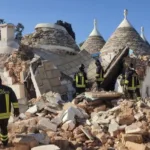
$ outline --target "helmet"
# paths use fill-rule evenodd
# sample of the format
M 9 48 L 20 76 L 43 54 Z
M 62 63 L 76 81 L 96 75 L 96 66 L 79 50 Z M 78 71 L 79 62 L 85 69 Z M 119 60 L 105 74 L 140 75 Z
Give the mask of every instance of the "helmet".
M 79 70 L 84 70 L 85 67 L 84 64 L 82 64 L 79 66 Z
M 97 59 L 95 62 L 95 63 L 97 66 L 100 65 L 100 61 Z

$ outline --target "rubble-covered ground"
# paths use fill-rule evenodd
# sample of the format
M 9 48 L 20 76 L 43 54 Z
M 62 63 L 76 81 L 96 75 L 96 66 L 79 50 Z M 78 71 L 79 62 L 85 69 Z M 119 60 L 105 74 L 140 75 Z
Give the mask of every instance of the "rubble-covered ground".
M 116 93 L 112 92 L 98 92 L 94 94 L 90 92 L 79 96 L 71 102 L 65 103 L 61 100 L 60 94 L 49 92 L 40 97 L 29 101 L 29 108 L 24 114 L 20 114 L 20 118 L 13 118 L 13 115 L 10 119 L 8 128 L 9 132 L 9 145 L 14 146 L 8 150 L 44 150 L 111 150 L 149 150 L 150 148 L 149 142 L 150 138 L 150 124 L 150 106 L 149 101 L 124 100 L 120 98 Z M 101 95 L 110 95 L 113 97 L 107 100 Z

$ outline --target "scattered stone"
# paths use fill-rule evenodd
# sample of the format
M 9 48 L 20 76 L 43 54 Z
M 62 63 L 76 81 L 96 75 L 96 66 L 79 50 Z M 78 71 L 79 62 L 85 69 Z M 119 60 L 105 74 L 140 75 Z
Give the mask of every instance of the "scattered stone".
M 131 125 L 126 127 L 125 129 L 125 133 L 128 134 L 142 134 L 143 132 L 143 131 L 140 127 L 139 128 L 137 124 L 133 124 Z
M 50 140 L 48 136 L 46 135 L 48 134 L 38 133 L 36 134 L 32 134 L 28 135 L 31 136 L 35 138 L 36 140 L 37 141 L 41 144 L 45 144 L 46 145 L 50 143 Z
M 76 125 L 74 121 L 70 120 L 66 122 L 65 122 L 62 127 L 63 130 L 66 131 L 72 131 L 75 127 Z
M 107 109 L 106 105 L 102 105 L 94 109 L 94 112 L 105 111 L 106 111 L 106 107 Z
M 150 150 L 150 148 L 143 144 L 133 143 L 135 142 L 129 142 L 127 141 L 125 145 L 129 150 Z
M 47 131 L 48 130 L 57 131 L 57 125 L 52 123 L 51 122 L 50 120 L 46 118 L 44 118 L 40 119 L 40 121 L 38 123 L 39 129 Z
M 130 109 L 125 112 L 122 113 L 124 114 L 120 114 L 117 118 L 116 121 L 121 125 L 131 125 L 134 121 L 134 117 L 133 113 L 131 109 Z
M 30 150 L 30 149 L 39 145 L 39 144 L 35 139 L 34 137 L 26 136 L 16 136 L 14 140 L 12 142 L 15 147 L 15 150 L 17 149 L 17 150 L 21 150 L 23 149 L 18 149 L 20 148 L 25 148 L 23 150 Z
M 86 136 L 91 140 L 93 140 L 93 138 L 88 129 L 84 128 L 81 128 L 81 129 Z
M 137 113 L 134 115 L 134 117 L 137 121 L 141 120 L 144 116 L 145 115 L 141 112 Z
M 100 143 L 105 144 L 107 142 L 107 138 L 106 134 L 102 132 L 103 133 L 99 133 L 98 135 L 95 136 L 102 142 Z
M 142 142 L 143 144 L 143 138 L 141 134 L 126 134 L 122 135 L 122 142 L 125 143 L 128 141 L 141 144 Z
M 38 110 L 37 106 L 35 105 L 31 107 L 25 112 L 33 114 L 37 112 Z
M 32 148 L 31 150 L 60 150 L 60 148 L 58 146 L 54 145 L 47 145 L 43 146 L 40 146 Z
M 110 125 L 109 123 L 109 132 L 111 136 L 116 137 L 118 133 L 119 127 L 119 126 L 115 121 L 114 119 L 111 123 Z

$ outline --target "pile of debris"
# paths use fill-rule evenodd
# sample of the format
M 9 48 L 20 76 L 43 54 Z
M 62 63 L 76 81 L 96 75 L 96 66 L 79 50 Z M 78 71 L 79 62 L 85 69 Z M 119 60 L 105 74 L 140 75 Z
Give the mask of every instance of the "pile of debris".
M 64 103 L 61 99 L 60 95 L 56 93 L 48 92 L 41 97 L 37 99 L 33 99 L 29 101 L 30 108 L 25 113 L 20 115 L 18 120 L 13 120 L 9 125 L 9 136 L 10 142 L 14 145 L 16 150 L 31 150 L 40 150 L 43 148 L 67 150 L 138 150 L 149 150 L 150 148 L 148 143 L 150 136 L 149 137 L 150 127 L 149 125 L 150 121 L 150 108 L 149 103 L 140 101 L 128 100 L 124 100 L 117 97 L 121 97 L 117 93 L 113 92 L 104 92 L 100 93 L 100 92 L 92 94 L 89 92 L 84 95 L 81 95 L 75 98 L 72 103 Z M 106 94 L 114 95 L 112 99 L 106 100 L 100 100 L 98 95 L 103 95 Z M 92 99 L 91 95 L 95 95 Z M 39 145 L 45 145 L 44 147 Z M 58 147 L 53 146 L 57 145 Z

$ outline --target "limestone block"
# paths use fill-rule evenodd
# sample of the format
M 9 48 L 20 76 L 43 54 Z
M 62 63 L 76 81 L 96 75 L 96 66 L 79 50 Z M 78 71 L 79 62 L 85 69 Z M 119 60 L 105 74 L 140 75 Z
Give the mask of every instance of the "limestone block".
M 47 71 L 48 70 L 54 69 L 55 68 L 54 64 L 49 61 L 43 61 L 43 65 L 45 70 Z
M 12 88 L 15 93 L 17 97 L 17 99 L 20 99 L 25 98 L 25 89 L 24 84 L 15 84 L 11 85 L 7 85 Z
M 62 76 L 61 75 L 60 71 L 57 69 L 53 69 L 52 71 L 51 69 L 52 76 L 53 78 L 58 77 Z
M 48 79 L 43 79 L 45 80 L 42 80 L 43 85 L 46 90 L 51 89 L 51 86 Z
M 53 78 L 55 79 L 50 79 L 49 81 L 51 86 L 56 86 L 61 85 L 59 78 Z
M 46 77 L 46 74 L 43 66 L 39 66 L 41 67 L 38 67 L 38 73 L 40 74 L 40 78 L 43 79 L 47 78 Z
M 52 91 L 56 93 L 59 93 L 59 86 L 54 86 L 56 87 L 52 87 Z
M 49 119 L 45 118 L 41 118 L 39 122 L 38 123 L 39 129 L 44 130 L 46 131 L 51 130 L 56 132 L 57 130 L 57 125 L 52 123 Z

